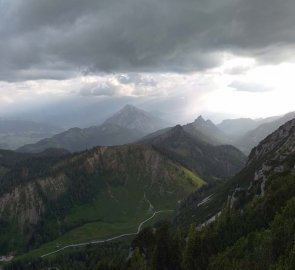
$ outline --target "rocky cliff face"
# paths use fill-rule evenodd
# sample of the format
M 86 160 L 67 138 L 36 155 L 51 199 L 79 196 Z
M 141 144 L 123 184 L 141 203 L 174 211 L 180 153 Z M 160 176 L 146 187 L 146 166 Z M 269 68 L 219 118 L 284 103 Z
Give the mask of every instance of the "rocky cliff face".
M 249 173 L 245 182 L 248 183 L 248 186 L 240 187 L 241 186 L 236 187 L 232 194 L 229 196 L 228 203 L 231 208 L 236 206 L 242 199 L 248 201 L 256 197 L 262 197 L 265 195 L 267 182 L 274 174 L 287 174 L 295 172 L 295 118 L 282 126 L 263 140 L 259 145 L 252 150 L 249 156 L 245 170 L 249 170 Z
M 265 192 L 265 187 L 266 183 L 270 176 L 276 173 L 293 173 L 295 170 L 295 119 L 293 119 L 280 127 L 280 128 L 273 133 L 267 137 L 256 147 L 252 151 L 247 162 L 247 166 L 251 166 L 256 164 L 256 168 L 254 173 L 253 178 L 247 191 L 251 194 L 255 193 L 257 195 L 263 196 Z
M 255 162 L 261 159 L 271 155 L 271 159 L 275 161 L 282 161 L 289 155 L 295 153 L 295 117 L 294 119 L 281 126 L 278 130 L 271 134 L 267 137 L 256 147 L 252 150 L 249 156 L 248 164 Z

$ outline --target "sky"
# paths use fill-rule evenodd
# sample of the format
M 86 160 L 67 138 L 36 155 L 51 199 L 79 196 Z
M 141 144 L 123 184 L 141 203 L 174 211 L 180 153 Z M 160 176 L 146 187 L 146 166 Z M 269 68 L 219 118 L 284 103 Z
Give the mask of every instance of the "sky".
M 93 123 L 100 121 L 113 111 L 129 102 L 164 118 L 178 122 L 190 121 L 200 114 L 217 122 L 225 118 L 248 117 L 264 117 L 286 113 L 295 110 L 294 72 L 295 68 L 295 1 L 289 0 L 150 0 L 0 0 L 0 116 L 8 117 L 14 115 L 41 120 L 65 119 L 75 111 L 75 117 L 82 120 L 88 113 L 97 114 L 90 117 Z

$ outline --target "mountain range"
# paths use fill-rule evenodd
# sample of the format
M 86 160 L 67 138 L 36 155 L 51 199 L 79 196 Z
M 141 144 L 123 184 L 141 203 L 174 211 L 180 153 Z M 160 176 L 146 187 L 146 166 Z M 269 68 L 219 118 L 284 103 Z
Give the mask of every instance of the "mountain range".
M 29 254 L 35 256 L 54 251 L 58 247 L 99 238 L 101 239 L 134 231 L 142 220 L 147 219 L 154 213 L 170 212 L 175 209 L 172 226 L 186 230 L 192 224 L 197 224 L 199 230 L 219 219 L 226 209 L 242 209 L 258 198 L 262 200 L 269 195 L 268 187 L 273 175 L 290 175 L 294 172 L 295 130 L 294 113 L 274 118 L 255 120 L 256 128 L 252 130 L 254 126 L 253 121 L 243 119 L 227 121 L 217 125 L 201 116 L 191 123 L 169 127 L 169 123 L 131 105 L 126 105 L 101 125 L 87 128 L 73 128 L 33 144 L 25 145 L 16 151 L 0 150 L 0 253 L 5 254 Z M 236 146 L 248 152 L 251 146 L 255 146 L 247 158 Z M 23 132 L 23 126 L 10 128 L 15 132 Z M 51 127 L 43 128 L 49 133 Z M 245 134 L 246 129 L 252 129 Z
M 56 250 L 56 244 L 63 246 L 71 239 L 81 240 L 85 229 L 89 234 L 103 216 L 108 223 L 113 219 L 112 212 L 116 211 L 116 217 L 128 216 L 138 201 L 144 201 L 142 216 L 157 204 L 156 209 L 176 206 L 176 210 L 170 223 L 160 222 L 152 227 L 144 228 L 138 232 L 130 245 L 124 246 L 123 241 L 96 247 L 92 246 L 54 256 L 49 259 L 30 258 L 13 262 L 7 269 L 32 269 L 29 267 L 61 267 L 71 269 L 78 265 L 88 270 L 95 265 L 97 269 L 192 269 L 213 270 L 218 269 L 237 270 L 257 269 L 262 270 L 279 269 L 294 270 L 295 188 L 295 118 L 281 126 L 261 141 L 251 152 L 243 169 L 227 181 L 210 182 L 206 184 L 191 168 L 198 162 L 202 162 L 197 154 L 204 153 L 209 149 L 219 147 L 195 138 L 179 126 L 163 131 L 159 134 L 146 137 L 143 145 L 128 145 L 112 147 L 99 147 L 77 154 L 56 158 L 47 168 L 42 168 L 49 160 L 41 165 L 41 159 L 35 160 L 40 164 L 32 166 L 27 163 L 27 168 L 20 164 L 2 177 L 2 194 L 0 202 L 10 208 L 5 214 L 16 213 L 10 209 L 20 209 L 17 218 L 22 219 L 25 213 L 33 213 L 26 210 L 29 204 L 22 201 L 22 208 L 7 202 L 16 192 L 32 191 L 35 184 L 41 186 L 32 193 L 30 200 L 36 199 L 33 205 L 39 205 L 40 200 L 53 214 L 40 215 L 41 220 L 45 217 L 45 222 L 32 234 L 45 241 L 44 234 L 51 228 L 52 237 L 57 234 L 54 230 L 63 233 L 65 229 L 78 224 L 76 228 L 61 236 L 30 254 L 36 256 L 49 251 Z M 1 247 L 12 243 L 7 238 L 15 232 L 11 223 L 4 228 L 9 234 L 2 234 Z M 84 199 L 97 192 L 96 182 L 100 182 L 98 197 L 90 202 Z M 79 227 L 82 220 L 88 222 L 95 217 L 99 217 L 99 221 Z M 40 190 L 50 204 L 46 203 L 36 195 Z M 111 206 L 112 211 L 108 210 L 102 211 L 101 205 Z M 20 202 L 19 197 L 28 198 L 23 194 L 11 200 Z M 240 152 L 233 147 L 230 157 Z M 218 154 L 212 150 L 212 159 L 218 158 Z M 55 195 L 64 198 L 59 205 Z M 55 227 L 51 221 L 59 217 Z M 29 243 L 38 243 L 35 238 Z M 31 188 L 23 189 L 29 183 Z
M 72 128 L 68 130 L 37 142 L 19 147 L 16 151 L 23 152 L 30 152 L 34 153 L 41 152 L 48 148 L 63 148 L 69 151 L 74 152 L 80 151 L 101 145 L 106 146 L 119 145 L 143 141 L 161 134 L 172 128 L 169 123 L 151 114 L 132 105 L 126 105 L 120 110 L 105 120 L 103 124 L 99 126 L 94 126 L 87 128 Z M 232 145 L 241 150 L 244 154 L 248 155 L 253 147 L 254 147 L 266 136 L 278 128 L 278 127 L 294 117 L 295 113 L 293 112 L 282 116 L 278 116 L 261 119 L 254 119 L 246 118 L 225 120 L 216 126 L 210 119 L 205 120 L 202 116 L 197 117 L 193 122 L 182 126 L 185 131 L 193 137 L 213 145 Z
M 169 126 L 166 122 L 146 112 L 131 105 L 127 105 L 109 118 L 100 126 L 95 126 L 83 129 L 77 128 L 73 128 L 49 138 L 40 141 L 35 144 L 27 145 L 19 148 L 18 151 L 23 152 L 39 152 L 44 150 L 47 148 L 63 148 L 73 152 L 89 149 L 95 146 L 101 145 L 105 146 L 120 145 L 133 142 L 150 133 L 157 130 Z
M 0 245 L 2 254 L 13 251 L 19 253 L 38 247 L 37 253 L 54 250 L 57 244 L 67 244 L 70 238 L 77 242 L 100 237 L 109 237 L 117 233 L 128 232 L 137 225 L 139 221 L 150 216 L 155 210 L 173 210 L 188 195 L 205 185 L 224 181 L 239 171 L 245 163 L 245 156 L 233 146 L 212 145 L 197 136 L 197 131 L 192 135 L 186 131 L 184 127 L 178 126 L 162 130 L 162 134 L 138 143 L 113 146 L 96 146 L 98 142 L 106 144 L 115 138 L 114 133 L 120 139 L 124 138 L 122 131 L 126 130 L 126 143 L 160 127 L 161 121 L 134 107 L 126 106 L 100 126 L 86 129 L 73 129 L 55 136 L 51 139 L 43 140 L 34 146 L 35 151 L 21 152 L 3 151 L 0 160 L 1 168 L 0 181 L 0 220 L 2 227 L 0 234 Z M 215 129 L 212 123 L 199 118 L 193 126 L 201 125 L 204 131 Z M 134 121 L 128 120 L 131 113 Z M 87 148 L 92 148 L 81 152 L 77 152 Z M 134 138 L 129 136 L 135 134 Z M 77 153 L 70 153 L 66 150 Z

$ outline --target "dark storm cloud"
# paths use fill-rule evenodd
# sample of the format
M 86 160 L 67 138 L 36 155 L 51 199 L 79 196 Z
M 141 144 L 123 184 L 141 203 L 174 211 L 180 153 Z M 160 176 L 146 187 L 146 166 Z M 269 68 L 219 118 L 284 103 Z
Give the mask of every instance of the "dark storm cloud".
M 278 62 L 291 58 L 295 41 L 295 0 L 206 0 L 116 0 L 25 0 L 1 0 L 0 5 L 0 58 L 0 80 L 14 80 L 48 78 L 67 78 L 84 71 L 91 72 L 188 72 L 206 69 L 218 65 L 221 60 L 220 53 L 225 51 L 254 57 L 259 61 Z

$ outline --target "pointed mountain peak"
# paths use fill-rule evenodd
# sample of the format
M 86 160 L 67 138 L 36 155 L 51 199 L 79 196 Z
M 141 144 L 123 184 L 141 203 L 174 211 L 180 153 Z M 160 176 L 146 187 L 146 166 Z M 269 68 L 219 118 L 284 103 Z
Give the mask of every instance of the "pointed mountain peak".
M 109 123 L 132 130 L 135 130 L 140 133 L 144 135 L 169 126 L 164 121 L 158 118 L 143 110 L 138 108 L 133 105 L 127 104 L 119 111 L 105 121 L 104 123 Z
M 197 122 L 201 123 L 205 123 L 205 121 L 203 117 L 202 116 L 203 115 L 198 116 L 197 120 L 196 118 L 194 122 L 199 123 Z
M 162 134 L 161 134 L 155 139 L 166 140 L 170 140 L 174 141 L 179 140 L 179 138 L 184 136 L 186 133 L 181 125 L 176 125 L 167 131 Z
M 206 121 L 202 116 L 201 114 L 193 123 L 194 126 L 198 126 L 201 127 L 210 125 L 211 127 L 211 124 L 214 124 L 209 120 Z
M 177 125 L 171 129 L 171 132 L 180 132 L 184 131 L 183 127 L 181 125 Z
M 130 104 L 126 104 L 121 110 L 121 111 L 126 110 L 130 111 L 133 110 L 141 110 L 135 106 Z
M 208 119 L 209 120 L 205 120 L 202 116 L 201 114 L 197 119 L 193 122 L 194 126 L 205 127 L 203 126 L 214 128 L 212 127 L 216 127 L 214 123 L 210 120 Z

